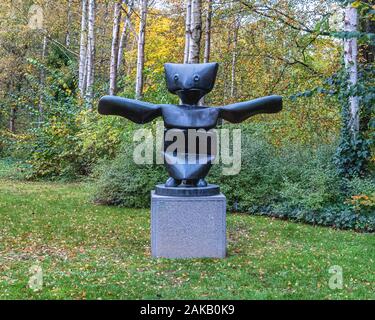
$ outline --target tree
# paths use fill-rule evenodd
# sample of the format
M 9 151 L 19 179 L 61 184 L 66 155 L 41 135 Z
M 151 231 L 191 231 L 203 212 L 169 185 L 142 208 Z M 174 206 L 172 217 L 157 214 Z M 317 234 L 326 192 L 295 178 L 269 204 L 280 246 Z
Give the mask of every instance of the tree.
M 372 52 L 373 48 L 371 38 L 375 34 L 371 34 L 371 22 L 373 19 L 372 8 L 369 1 L 357 1 L 348 4 L 344 11 L 344 60 L 345 64 L 343 76 L 339 77 L 337 81 L 339 85 L 339 97 L 342 103 L 342 124 L 340 142 L 336 152 L 335 163 L 340 174 L 349 178 L 365 174 L 369 167 L 371 156 L 370 148 L 373 142 L 373 130 L 371 125 L 375 102 L 375 93 L 373 83 L 373 71 Z M 358 52 L 358 39 L 361 40 L 360 52 Z
M 211 34 L 212 14 L 212 0 L 208 0 L 207 5 L 206 17 L 205 30 L 205 42 L 204 59 L 204 63 L 208 63 L 210 60 L 211 40 Z
M 40 81 L 39 85 L 40 89 L 39 102 L 38 108 L 39 114 L 39 120 L 38 118 L 39 127 L 42 124 L 43 120 L 44 107 L 43 106 L 43 94 L 45 83 L 45 74 L 44 65 L 41 69 L 40 74 Z M 42 63 L 45 63 L 45 60 L 47 48 L 47 36 L 44 36 L 43 39 L 41 58 Z
M 94 77 L 94 73 L 95 65 L 94 67 L 95 48 L 95 29 L 94 31 L 95 23 L 95 0 L 89 0 L 88 17 L 88 39 L 87 62 L 87 72 L 86 97 L 86 101 L 91 109 L 92 106 Z
M 144 69 L 144 65 L 145 55 L 144 57 L 145 43 L 146 25 L 148 6 L 148 0 L 140 0 L 140 21 L 138 39 L 137 62 L 136 85 L 136 93 L 135 95 L 136 99 L 141 99 L 143 92 L 144 74 L 143 76 Z
M 16 128 L 15 124 L 17 115 L 17 108 L 14 104 L 13 106 L 12 104 L 10 114 L 9 127 L 9 131 L 12 131 L 10 132 L 14 133 L 16 132 Z
M 205 20 L 205 34 L 204 53 L 203 62 L 207 64 L 210 60 L 211 40 L 211 34 L 212 14 L 212 0 L 208 0 L 207 3 L 206 13 Z M 199 103 L 200 105 L 204 105 L 205 99 L 205 97 L 202 97 Z
M 68 0 L 67 9 L 67 21 L 66 32 L 65 43 L 66 47 L 69 47 L 71 43 L 71 32 L 70 32 L 72 20 L 72 0 Z
M 185 11 L 186 9 L 185 18 L 185 40 L 184 55 L 184 59 L 183 63 L 188 63 L 189 61 L 190 40 L 191 38 L 191 14 L 192 4 L 192 0 L 185 0 Z
M 110 68 L 110 74 L 109 95 L 115 95 L 117 88 L 117 69 L 118 65 L 119 39 L 119 34 L 121 15 L 121 1 L 117 0 L 114 4 L 114 13 L 113 22 L 112 41 L 111 51 Z
M 240 26 L 241 20 L 239 15 L 238 15 L 234 17 L 233 34 L 233 46 L 232 55 L 231 76 L 231 83 L 230 94 L 231 98 L 235 98 L 236 82 L 236 74 L 237 56 L 238 52 L 237 48 L 238 42 L 238 34 Z
M 363 64 L 363 69 L 368 71 L 372 69 L 375 61 L 375 41 L 368 41 L 359 43 L 358 49 L 358 61 Z M 375 19 L 371 17 L 372 8 L 370 5 L 373 0 L 364 0 L 362 1 L 365 5 L 365 8 L 359 18 L 359 27 L 360 31 L 366 34 L 375 34 Z M 373 107 L 370 100 L 369 102 L 361 105 L 360 120 L 360 131 L 367 131 L 371 130 L 371 122 Z
M 349 85 L 354 86 L 357 84 L 358 78 L 357 57 L 358 53 L 357 38 L 353 37 L 348 38 L 344 39 L 344 56 L 345 66 L 347 70 L 349 78 Z M 359 129 L 359 100 L 358 96 L 350 96 L 349 100 L 350 110 L 350 118 L 348 123 L 350 130 L 352 134 L 353 141 L 357 140 Z M 349 32 L 357 32 L 358 16 L 357 9 L 350 4 L 345 10 L 344 25 L 344 31 Z
M 86 88 L 86 82 L 87 72 L 86 74 L 87 69 L 86 65 L 87 59 L 87 10 L 88 0 L 82 0 L 81 11 L 81 22 L 80 43 L 79 66 L 79 83 L 78 85 L 81 96 L 82 97 L 84 97 Z
M 81 25 L 80 42 L 79 65 L 79 82 L 78 86 L 81 97 L 85 99 L 86 104 L 91 108 L 92 106 L 94 78 L 94 74 L 95 64 L 94 66 L 95 54 L 95 0 L 82 0 L 81 8 Z
M 192 0 L 191 11 L 191 37 L 189 45 L 189 56 L 188 63 L 199 63 L 200 59 L 200 48 L 202 33 L 202 0 Z
M 117 65 L 117 74 L 119 74 L 121 69 L 121 65 L 123 64 L 124 60 L 124 50 L 128 41 L 129 37 L 129 31 L 132 27 L 131 18 L 131 16 L 133 12 L 133 8 L 134 4 L 133 1 L 127 1 L 128 6 L 128 10 L 124 10 L 124 16 L 123 27 L 121 33 L 118 52 Z

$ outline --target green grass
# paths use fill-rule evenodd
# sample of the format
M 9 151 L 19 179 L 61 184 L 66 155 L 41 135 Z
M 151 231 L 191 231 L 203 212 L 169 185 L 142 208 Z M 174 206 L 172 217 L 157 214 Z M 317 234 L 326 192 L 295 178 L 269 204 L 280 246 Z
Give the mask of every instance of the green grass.
M 90 188 L 89 184 L 29 183 L 17 181 L 0 180 L 0 299 L 7 299 L 183 299 L 375 299 L 375 283 L 374 269 L 375 251 L 375 239 L 373 234 L 361 234 L 349 231 L 341 231 L 246 215 L 228 215 L 228 257 L 222 260 L 214 259 L 174 260 L 150 258 L 149 211 L 99 206 L 94 205 L 89 201 Z M 44 273 L 44 287 L 36 293 L 28 287 L 29 269 L 35 264 L 40 265 Z M 344 289 L 331 290 L 327 285 L 331 275 L 328 271 L 333 264 L 343 267 Z

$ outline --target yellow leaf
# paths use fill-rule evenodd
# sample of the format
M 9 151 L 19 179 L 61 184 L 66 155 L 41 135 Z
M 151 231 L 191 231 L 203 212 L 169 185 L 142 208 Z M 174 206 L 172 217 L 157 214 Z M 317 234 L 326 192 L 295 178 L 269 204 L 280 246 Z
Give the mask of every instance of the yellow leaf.
M 356 8 L 360 6 L 361 5 L 361 1 L 357 1 L 359 0 L 355 1 L 350 5 L 355 8 Z

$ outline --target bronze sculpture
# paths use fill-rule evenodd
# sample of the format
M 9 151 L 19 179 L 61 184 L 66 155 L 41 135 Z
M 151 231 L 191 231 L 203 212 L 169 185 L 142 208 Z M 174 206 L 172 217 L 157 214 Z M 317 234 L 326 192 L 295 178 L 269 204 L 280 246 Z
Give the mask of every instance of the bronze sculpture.
M 169 92 L 179 95 L 182 105 L 156 104 L 114 96 L 105 96 L 100 99 L 98 109 L 99 113 L 105 115 L 119 115 L 139 124 L 147 123 L 158 117 L 163 117 L 166 132 L 170 129 L 179 129 L 187 136 L 187 129 L 203 129 L 207 130 L 215 128 L 220 118 L 233 123 L 239 123 L 254 115 L 261 113 L 276 113 L 282 110 L 282 97 L 274 95 L 253 100 L 219 107 L 198 106 L 199 100 L 213 89 L 218 69 L 218 63 L 190 64 L 178 64 L 166 63 L 165 67 L 166 81 Z M 192 164 L 187 161 L 179 164 L 171 164 L 166 160 L 165 165 L 170 176 L 164 186 L 170 190 L 180 187 L 191 187 L 197 190 L 207 188 L 205 178 L 212 164 L 213 159 L 208 149 L 208 159 L 206 163 L 198 163 Z M 164 158 L 170 157 L 166 151 L 169 142 L 165 141 Z M 187 151 L 183 157 L 187 157 Z

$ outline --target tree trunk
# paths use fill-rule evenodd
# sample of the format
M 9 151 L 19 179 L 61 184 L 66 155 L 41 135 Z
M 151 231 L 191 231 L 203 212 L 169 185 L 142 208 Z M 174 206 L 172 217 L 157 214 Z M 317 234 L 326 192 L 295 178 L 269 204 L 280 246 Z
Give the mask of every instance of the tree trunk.
M 9 126 L 9 130 L 13 133 L 17 132 L 16 131 L 15 123 L 16 117 L 16 113 L 17 111 L 15 106 L 12 106 L 11 108 L 10 117 Z
M 211 39 L 211 33 L 212 13 L 212 0 L 208 0 L 207 7 L 206 19 L 205 30 L 205 42 L 204 59 L 204 63 L 208 63 L 210 60 Z
M 204 56 L 203 60 L 204 63 L 208 63 L 210 60 L 211 37 L 211 32 L 212 12 L 212 0 L 208 0 L 207 5 L 206 15 L 205 24 L 205 35 L 204 52 Z M 199 105 L 204 105 L 205 103 L 205 97 L 202 97 L 200 101 L 199 100 Z
M 81 26 L 80 42 L 80 46 L 79 69 L 79 85 L 78 85 L 81 96 L 82 97 L 84 97 L 85 93 L 86 85 L 86 75 L 87 47 L 87 1 L 89 0 L 82 0 Z
M 119 31 L 121 15 L 121 1 L 116 1 L 114 4 L 114 14 L 113 21 L 112 40 L 111 55 L 110 64 L 110 78 L 109 91 L 109 95 L 113 95 L 116 94 L 117 86 L 117 71 L 119 44 Z
M 130 23 L 130 19 L 132 12 L 132 5 L 128 4 L 129 12 L 124 13 L 124 22 L 121 34 L 119 45 L 118 55 L 117 62 L 117 75 L 121 74 L 120 73 L 122 63 L 123 65 L 124 59 L 124 51 L 128 41 L 129 35 Z
M 71 41 L 70 35 L 70 31 L 72 19 L 72 13 L 71 9 L 72 5 L 72 0 L 68 0 L 67 15 L 67 21 L 66 36 L 65 41 L 66 47 L 70 47 Z
M 230 96 L 231 73 L 231 64 L 232 62 L 225 58 L 222 64 L 222 68 L 223 72 L 222 71 L 223 77 L 223 102 L 227 104 L 227 101 Z M 232 44 L 233 38 L 233 34 L 230 29 L 231 28 L 226 28 L 228 29 L 227 34 L 227 40 L 226 38 L 228 51 L 229 53 Z M 227 51 L 225 49 L 223 53 L 222 51 L 222 55 L 226 55 Z
M 199 63 L 200 57 L 200 45 L 202 33 L 202 0 L 192 0 L 192 4 L 191 27 L 191 36 L 190 43 L 189 56 L 188 63 Z
M 357 47 L 357 38 L 349 38 L 344 40 L 344 56 L 345 66 L 347 70 L 349 79 L 349 85 L 354 87 L 357 83 L 358 76 L 357 63 L 357 56 L 358 52 Z M 352 96 L 349 98 L 350 114 L 349 126 L 352 133 L 353 140 L 356 141 L 358 135 L 359 129 L 359 100 L 357 96 Z M 345 9 L 344 26 L 344 31 L 349 32 L 353 32 L 357 31 L 357 27 L 358 19 L 357 9 L 350 5 Z
M 359 45 L 359 56 L 358 61 L 363 63 L 365 68 L 372 69 L 371 65 L 375 60 L 375 41 L 367 41 Z M 360 125 L 360 132 L 365 132 L 370 129 L 370 125 L 372 117 L 372 107 L 369 103 L 365 103 L 361 106 Z M 375 20 L 367 16 L 360 15 L 359 20 L 359 28 L 361 32 L 375 34 Z M 373 0 L 364 0 L 362 1 L 370 5 Z
M 236 73 L 237 57 L 238 33 L 240 25 L 240 17 L 236 17 L 235 20 L 234 24 L 233 37 L 233 48 L 232 55 L 231 76 L 231 85 L 230 94 L 231 98 L 234 98 L 236 93 Z
M 362 61 L 366 64 L 373 63 L 375 60 L 375 42 L 373 41 L 368 41 L 368 42 L 359 46 L 359 49 L 360 61 Z M 359 21 L 360 27 L 360 31 L 366 33 L 370 33 L 375 34 L 375 20 L 368 16 L 360 16 Z M 366 3 L 370 6 L 373 1 L 374 0 L 362 0 L 362 2 Z
M 144 75 L 143 77 L 144 65 L 144 56 L 145 42 L 146 22 L 147 18 L 148 0 L 140 0 L 140 12 L 141 10 L 140 18 L 140 22 L 138 40 L 137 66 L 136 83 L 136 99 L 140 99 L 142 97 L 143 89 Z
M 89 107 L 92 107 L 93 94 L 94 74 L 94 67 L 95 45 L 95 29 L 94 31 L 95 23 L 95 0 L 89 0 L 88 13 L 88 35 L 87 58 L 87 72 L 86 95 L 86 101 Z
M 190 42 L 191 38 L 191 13 L 192 5 L 191 1 L 193 0 L 185 0 L 186 11 L 185 22 L 185 42 L 184 55 L 184 59 L 183 63 L 188 63 L 189 59 Z
M 40 81 L 39 88 L 40 92 L 39 97 L 38 112 L 39 110 L 38 122 L 38 126 L 40 127 L 43 121 L 43 115 L 44 111 L 43 102 L 43 92 L 45 84 L 45 76 L 44 65 L 46 53 L 47 45 L 47 36 L 44 36 L 42 49 L 41 60 L 43 64 L 43 67 L 40 72 Z

